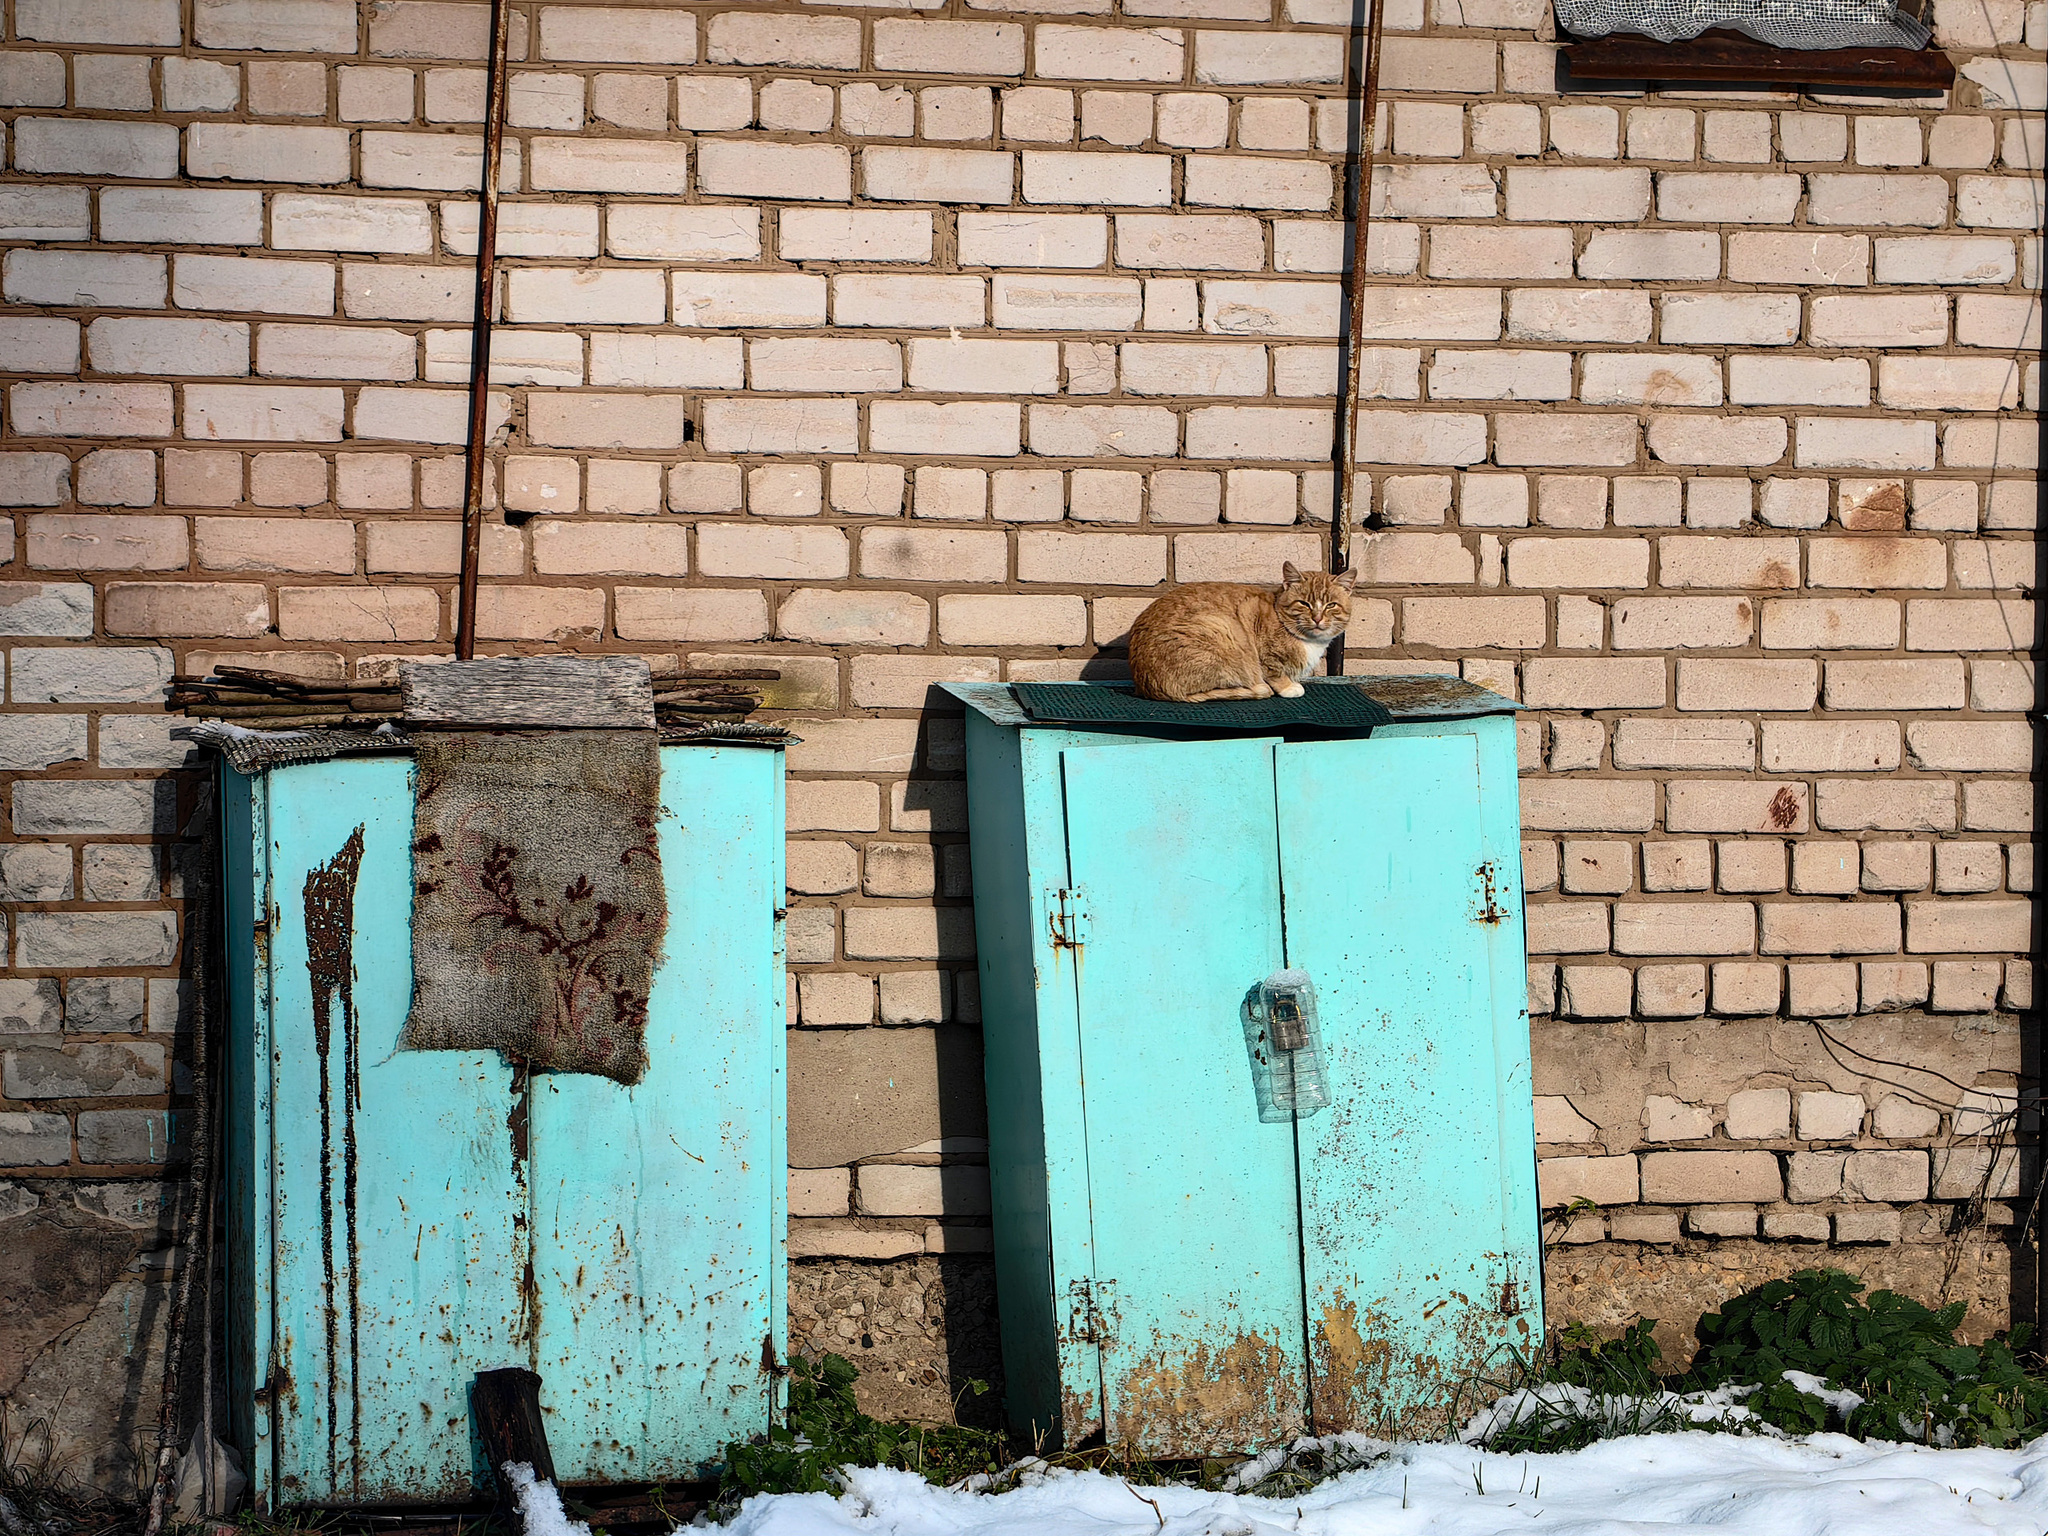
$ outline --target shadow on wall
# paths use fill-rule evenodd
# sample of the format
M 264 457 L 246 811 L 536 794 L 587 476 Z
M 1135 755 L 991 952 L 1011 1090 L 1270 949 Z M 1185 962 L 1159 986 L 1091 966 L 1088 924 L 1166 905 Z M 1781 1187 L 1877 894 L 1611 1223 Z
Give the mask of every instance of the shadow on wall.
M 172 1286 L 173 1228 L 179 1182 L 117 1181 L 0 1185 L 0 1240 L 0 1459 L 18 1474 L 36 1480 L 46 1475 L 106 1493 L 141 1496 L 155 1448 Z

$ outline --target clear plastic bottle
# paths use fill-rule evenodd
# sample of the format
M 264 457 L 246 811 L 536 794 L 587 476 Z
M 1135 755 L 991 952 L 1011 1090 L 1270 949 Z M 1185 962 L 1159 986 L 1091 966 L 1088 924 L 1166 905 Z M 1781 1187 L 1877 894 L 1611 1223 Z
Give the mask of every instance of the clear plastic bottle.
M 1287 968 L 1266 978 L 1245 1000 L 1244 1021 L 1260 1121 L 1269 1123 L 1305 1119 L 1331 1102 L 1320 1046 L 1320 1028 L 1313 983 L 1305 971 Z

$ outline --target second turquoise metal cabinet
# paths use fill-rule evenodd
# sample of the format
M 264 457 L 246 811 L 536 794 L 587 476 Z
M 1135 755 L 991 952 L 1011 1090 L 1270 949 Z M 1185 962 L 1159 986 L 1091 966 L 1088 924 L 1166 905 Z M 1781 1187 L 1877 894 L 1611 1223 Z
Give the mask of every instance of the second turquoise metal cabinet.
M 673 1481 L 700 1476 L 730 1442 L 766 1430 L 776 1403 L 784 1333 L 785 1148 L 782 752 L 753 746 L 662 747 L 660 848 L 669 922 L 649 1004 L 647 1075 L 632 1088 L 589 1074 L 517 1072 L 497 1051 L 397 1051 L 411 993 L 413 762 L 402 756 L 350 757 L 242 776 L 222 767 L 230 1010 L 227 1164 L 231 1426 L 249 1461 L 255 1506 L 459 1502 L 490 1485 L 466 1395 L 477 1370 L 518 1364 L 538 1371 L 550 1450 L 564 1484 Z M 327 893 L 310 916 L 308 891 Z
M 1402 678 L 1372 689 L 1396 717 L 1367 738 L 1037 725 L 1000 685 L 952 685 L 969 707 L 966 741 L 999 1293 L 1009 1409 L 1014 1427 L 1073 1447 L 1095 1438 L 1155 1457 L 1251 1450 L 1303 1432 L 1410 1433 L 1443 1425 L 1459 1383 L 1505 1344 L 1541 1338 L 1541 1281 L 1523 943 L 1514 721 L 1511 702 L 1451 680 Z M 1248 995 L 1282 968 L 1308 972 L 1320 1007 L 1319 1055 L 1330 1102 L 1299 1117 L 1261 1119 Z

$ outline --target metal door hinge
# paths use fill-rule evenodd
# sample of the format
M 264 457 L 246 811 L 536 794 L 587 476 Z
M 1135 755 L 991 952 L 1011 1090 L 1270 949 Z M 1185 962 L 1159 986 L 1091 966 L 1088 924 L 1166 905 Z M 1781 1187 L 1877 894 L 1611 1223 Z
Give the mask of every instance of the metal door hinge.
M 1114 1299 L 1114 1281 L 1083 1279 L 1070 1280 L 1067 1335 L 1074 1342 L 1106 1346 L 1114 1343 L 1115 1304 Z
M 1079 949 L 1088 942 L 1090 925 L 1084 889 L 1076 888 L 1048 890 L 1047 903 L 1050 939 L 1054 949 Z
M 1509 915 L 1507 910 L 1498 903 L 1496 865 L 1490 860 L 1481 864 L 1475 872 L 1480 886 L 1474 920 L 1489 925 L 1498 925 Z

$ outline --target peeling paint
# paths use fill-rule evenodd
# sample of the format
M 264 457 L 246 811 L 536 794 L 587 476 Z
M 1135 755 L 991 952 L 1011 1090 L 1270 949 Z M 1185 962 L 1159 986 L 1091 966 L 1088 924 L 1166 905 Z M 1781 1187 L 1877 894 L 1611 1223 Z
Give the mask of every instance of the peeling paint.
M 1172 1353 L 1161 1339 L 1140 1366 L 1128 1372 L 1109 1391 L 1109 1439 L 1112 1444 L 1141 1446 L 1147 1454 L 1170 1457 L 1253 1450 L 1303 1432 L 1306 1391 L 1299 1368 L 1279 1344 L 1257 1333 L 1242 1333 L 1217 1348 L 1200 1341 L 1193 1349 Z

